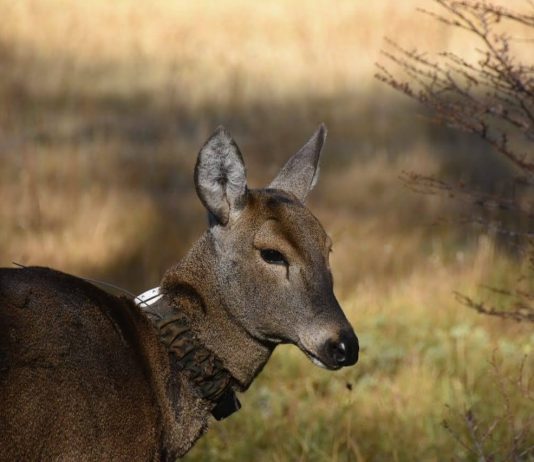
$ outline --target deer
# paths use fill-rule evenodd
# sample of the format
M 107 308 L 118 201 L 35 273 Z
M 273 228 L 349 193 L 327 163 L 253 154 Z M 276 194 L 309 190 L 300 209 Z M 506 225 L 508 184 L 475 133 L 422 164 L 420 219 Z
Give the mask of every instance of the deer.
M 358 339 L 334 295 L 329 258 L 332 242 L 317 219 L 304 204 L 318 177 L 320 154 L 326 138 L 326 127 L 321 125 L 303 147 L 289 160 L 266 189 L 248 188 L 243 156 L 228 130 L 220 126 L 200 149 L 194 171 L 196 193 L 209 214 L 209 227 L 183 258 L 165 272 L 159 286 L 140 297 L 114 295 L 81 278 L 44 267 L 0 268 L 0 460 L 126 460 L 169 461 L 184 456 L 204 433 L 213 419 L 222 420 L 241 408 L 236 394 L 246 392 L 279 344 L 295 344 L 313 363 L 331 371 L 356 364 L 359 353 Z

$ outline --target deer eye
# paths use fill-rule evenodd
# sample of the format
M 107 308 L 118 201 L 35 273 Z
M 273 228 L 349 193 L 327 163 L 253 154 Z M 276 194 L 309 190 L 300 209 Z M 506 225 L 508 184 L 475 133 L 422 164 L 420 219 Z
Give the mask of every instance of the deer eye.
M 259 252 L 263 260 L 268 263 L 271 264 L 283 265 L 287 265 L 288 263 L 283 254 L 278 251 L 271 249 L 263 249 Z

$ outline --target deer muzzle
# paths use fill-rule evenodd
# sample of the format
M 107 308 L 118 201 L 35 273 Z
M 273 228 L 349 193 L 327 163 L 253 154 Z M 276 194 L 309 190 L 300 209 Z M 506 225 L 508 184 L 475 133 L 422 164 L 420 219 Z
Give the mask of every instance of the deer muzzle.
M 337 338 L 327 340 L 324 345 L 322 355 L 328 361 L 327 364 L 337 368 L 349 366 L 353 365 L 357 362 L 359 354 L 359 343 L 354 331 L 352 329 L 341 332 Z
M 350 326 L 343 329 L 336 334 L 327 336 L 320 340 L 314 335 L 302 337 L 298 345 L 314 364 L 327 369 L 334 370 L 353 365 L 357 362 L 359 354 L 359 344 L 358 339 Z

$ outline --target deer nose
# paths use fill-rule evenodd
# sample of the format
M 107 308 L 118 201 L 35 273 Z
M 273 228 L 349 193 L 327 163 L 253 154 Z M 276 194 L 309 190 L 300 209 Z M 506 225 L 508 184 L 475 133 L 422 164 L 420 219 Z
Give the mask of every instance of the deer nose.
M 336 340 L 330 339 L 326 344 L 326 354 L 333 364 L 340 367 L 353 365 L 358 361 L 359 345 L 358 340 L 353 330 L 342 332 Z

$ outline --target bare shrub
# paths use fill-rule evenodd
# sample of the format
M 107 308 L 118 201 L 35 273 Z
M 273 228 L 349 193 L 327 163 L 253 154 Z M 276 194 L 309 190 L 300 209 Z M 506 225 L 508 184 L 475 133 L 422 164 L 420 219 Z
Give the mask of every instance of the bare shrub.
M 489 233 L 520 244 L 520 251 L 529 261 L 529 273 L 533 272 L 534 256 L 534 202 L 531 190 L 534 185 L 534 160 L 532 154 L 534 143 L 534 64 L 518 58 L 514 50 L 523 43 L 533 42 L 533 37 L 513 37 L 506 27 L 511 24 L 520 24 L 527 34 L 534 33 L 534 3 L 528 3 L 528 12 L 513 10 L 485 1 L 433 0 L 440 8 L 438 13 L 427 10 L 420 11 L 445 25 L 463 31 L 476 40 L 477 58 L 474 62 L 454 53 L 446 52 L 433 59 L 417 49 L 409 50 L 390 40 L 383 54 L 388 65 L 378 64 L 377 78 L 425 106 L 439 123 L 473 134 L 493 148 L 512 165 L 517 174 L 512 181 L 514 194 L 488 193 L 476 190 L 460 181 L 452 182 L 415 172 L 403 172 L 402 179 L 408 187 L 419 193 L 445 196 L 471 205 L 471 212 L 455 220 L 483 227 Z M 492 405 L 493 415 L 484 412 L 484 408 L 470 407 L 459 412 L 450 408 L 451 417 L 442 423 L 457 442 L 464 457 L 485 462 L 531 460 L 534 455 L 531 430 L 534 422 L 524 422 L 517 401 L 520 397 L 523 406 L 533 407 L 531 371 L 525 371 L 526 358 L 517 374 L 502 370 L 494 357 L 491 363 L 494 382 L 501 400 L 498 406 Z M 534 322 L 534 292 L 531 275 L 519 275 L 516 286 L 500 288 L 488 287 L 493 302 L 483 302 L 456 292 L 457 300 L 480 313 L 521 322 Z M 514 220 L 503 219 L 506 215 L 513 216 Z
M 531 153 L 534 142 L 534 62 L 524 62 L 514 55 L 514 49 L 534 41 L 534 3 L 528 3 L 528 12 L 511 10 L 490 2 L 433 0 L 441 9 L 439 13 L 421 9 L 422 13 L 448 26 L 467 32 L 471 38 L 475 38 L 477 59 L 472 62 L 455 53 L 443 52 L 434 60 L 418 49 L 407 50 L 390 39 L 383 54 L 390 67 L 396 67 L 402 75 L 401 79 L 383 64 L 378 64 L 377 78 L 424 105 L 439 123 L 473 134 L 491 146 L 514 166 L 517 173 L 510 188 L 514 194 L 490 194 L 476 190 L 461 182 L 454 183 L 415 172 L 404 172 L 401 178 L 408 187 L 422 194 L 444 195 L 476 206 L 481 213 L 470 213 L 458 218 L 463 222 L 481 226 L 493 235 L 497 234 L 515 242 L 519 239 L 523 245 L 521 251 L 534 260 L 534 251 L 530 241 L 534 234 L 534 203 L 531 192 L 534 182 L 534 160 Z M 467 306 L 485 314 L 522 321 L 534 322 L 534 293 L 529 290 L 499 288 L 495 289 L 512 301 L 505 309 L 489 306 L 458 293 L 458 299 Z M 513 37 L 507 29 L 509 24 L 520 24 L 525 31 L 533 33 L 531 37 Z M 507 213 L 513 220 L 504 219 Z
M 516 371 L 504 371 L 500 360 L 495 353 L 490 361 L 491 371 L 491 377 L 498 391 L 497 400 L 489 413 L 487 409 L 483 409 L 479 406 L 472 407 L 459 412 L 449 407 L 449 417 L 443 420 L 442 425 L 451 435 L 462 449 L 465 455 L 474 456 L 480 462 L 531 460 L 534 455 L 534 447 L 532 443 L 534 423 L 533 413 L 524 418 L 519 417 L 515 406 L 513 397 L 520 397 L 522 406 L 532 407 L 534 400 L 534 382 L 526 369 L 526 355 Z M 484 418 L 479 417 L 484 414 Z

